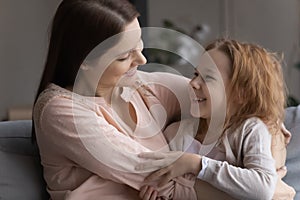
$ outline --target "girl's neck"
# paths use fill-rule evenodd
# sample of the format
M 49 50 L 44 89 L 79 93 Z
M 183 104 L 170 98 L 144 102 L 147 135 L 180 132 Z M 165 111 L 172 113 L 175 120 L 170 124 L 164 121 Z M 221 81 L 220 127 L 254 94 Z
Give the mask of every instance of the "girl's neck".
M 207 119 L 200 118 L 199 121 L 197 129 L 197 133 L 195 137 L 195 139 L 202 143 L 206 135 L 208 128 L 209 120 Z
M 200 118 L 197 131 L 195 138 L 197 140 L 203 144 L 210 144 L 218 140 L 221 136 L 223 132 L 223 124 L 210 123 L 211 121 L 210 119 L 206 119 Z

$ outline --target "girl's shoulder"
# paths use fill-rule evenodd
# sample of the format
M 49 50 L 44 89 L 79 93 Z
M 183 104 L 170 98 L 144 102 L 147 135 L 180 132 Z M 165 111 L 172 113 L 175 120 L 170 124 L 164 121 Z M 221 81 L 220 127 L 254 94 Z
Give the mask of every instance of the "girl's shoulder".
M 252 117 L 247 119 L 242 123 L 241 127 L 242 126 L 243 128 L 250 129 L 261 127 L 267 128 L 266 124 L 259 118 L 257 117 Z
M 231 130 L 231 133 L 227 135 L 230 135 L 234 138 L 238 140 L 244 140 L 245 138 L 254 137 L 270 137 L 271 135 L 267 127 L 267 126 L 260 118 L 256 117 L 252 117 L 247 119 L 236 129 L 235 130 Z

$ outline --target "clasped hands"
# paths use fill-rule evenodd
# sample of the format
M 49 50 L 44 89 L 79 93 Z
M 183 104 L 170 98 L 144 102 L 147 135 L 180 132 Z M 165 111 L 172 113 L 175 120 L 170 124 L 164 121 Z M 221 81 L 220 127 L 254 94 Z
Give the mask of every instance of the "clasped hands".
M 146 159 L 145 161 L 137 165 L 135 168 L 136 171 L 155 171 L 145 178 L 145 185 L 141 188 L 140 192 L 139 197 L 144 200 L 153 200 L 157 198 L 158 193 L 155 187 L 148 184 L 146 184 L 152 181 L 159 180 L 158 188 L 166 184 L 170 181 L 176 177 L 181 176 L 187 173 L 191 173 L 196 175 L 200 172 L 201 168 L 201 161 L 202 157 L 200 155 L 178 151 L 172 151 L 168 152 L 144 152 L 139 154 L 138 157 Z

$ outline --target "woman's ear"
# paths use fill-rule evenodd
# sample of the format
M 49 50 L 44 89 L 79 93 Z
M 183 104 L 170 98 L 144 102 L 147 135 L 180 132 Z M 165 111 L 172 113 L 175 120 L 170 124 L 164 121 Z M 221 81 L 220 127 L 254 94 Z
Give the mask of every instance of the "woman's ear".
M 80 67 L 81 70 L 86 71 L 90 69 L 90 68 L 86 62 L 83 62 Z

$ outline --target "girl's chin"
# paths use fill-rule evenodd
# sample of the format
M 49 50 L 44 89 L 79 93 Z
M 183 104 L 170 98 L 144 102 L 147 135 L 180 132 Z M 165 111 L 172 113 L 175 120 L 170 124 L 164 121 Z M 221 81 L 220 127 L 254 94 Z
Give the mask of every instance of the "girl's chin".
M 196 118 L 200 118 L 201 116 L 200 110 L 198 106 L 191 106 L 190 115 L 191 113 L 192 117 Z
M 201 112 L 199 107 L 195 106 L 192 106 L 190 110 L 190 113 L 192 117 L 197 118 L 201 118 L 206 119 L 210 117 L 205 112 L 204 110 Z

